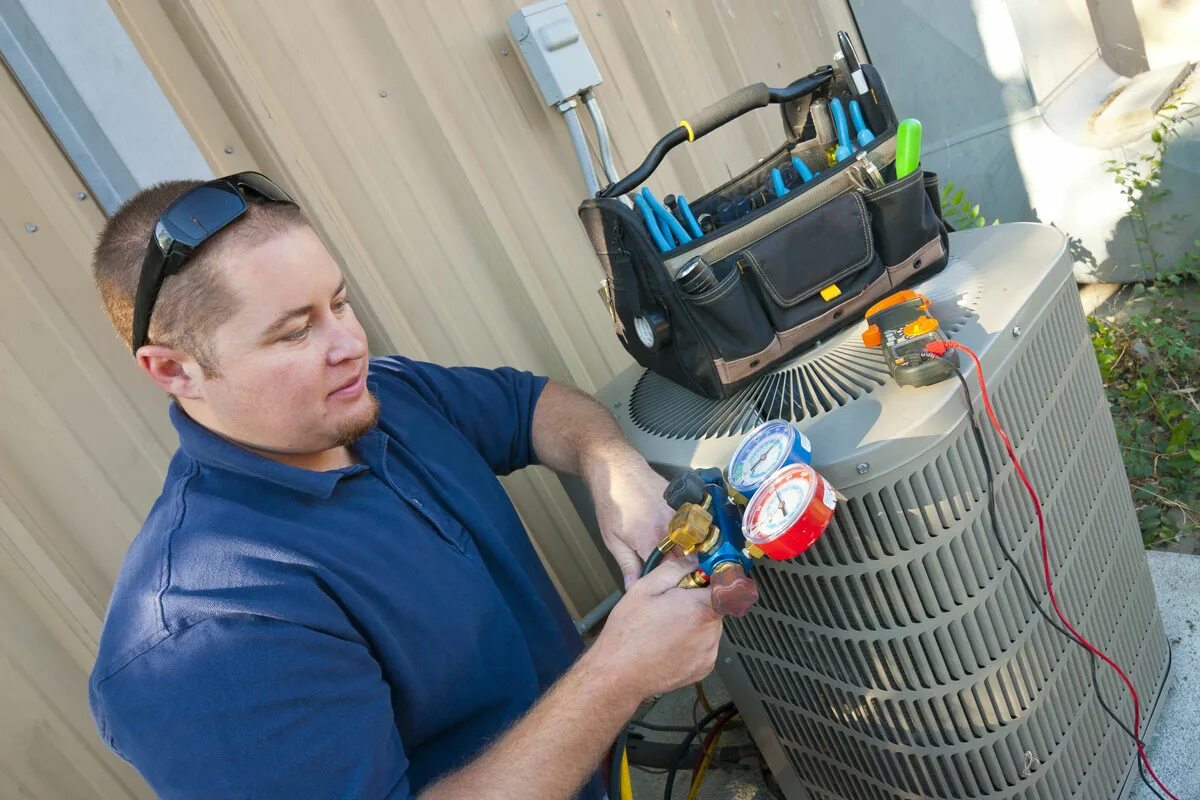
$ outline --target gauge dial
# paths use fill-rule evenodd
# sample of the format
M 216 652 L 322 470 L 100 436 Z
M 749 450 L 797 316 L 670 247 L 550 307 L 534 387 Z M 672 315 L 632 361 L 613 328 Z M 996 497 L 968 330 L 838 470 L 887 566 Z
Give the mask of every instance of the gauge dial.
M 759 547 L 767 556 L 778 559 L 791 558 L 807 549 L 823 532 L 831 518 L 836 501 L 832 487 L 814 470 L 806 464 L 793 464 L 778 470 L 758 489 L 746 509 L 743 525 L 744 538 L 750 543 Z
M 807 438 L 790 423 L 780 420 L 775 420 L 763 424 L 749 434 L 739 446 L 731 460 L 728 472 L 729 481 L 732 487 L 746 496 L 751 496 L 766 479 L 779 468 L 791 463 L 807 463 L 811 457 L 811 446 Z

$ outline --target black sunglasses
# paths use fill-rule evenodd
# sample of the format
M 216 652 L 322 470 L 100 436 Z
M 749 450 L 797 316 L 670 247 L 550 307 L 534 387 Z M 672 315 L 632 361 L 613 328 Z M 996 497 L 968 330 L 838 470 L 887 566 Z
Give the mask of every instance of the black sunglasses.
M 292 197 L 263 174 L 255 172 L 242 172 L 210 181 L 183 194 L 166 209 L 155 224 L 142 267 L 134 304 L 131 345 L 134 353 L 147 341 L 150 318 L 164 279 L 178 272 L 197 249 L 221 230 L 244 215 L 248 207 L 247 195 L 270 201 L 296 204 Z

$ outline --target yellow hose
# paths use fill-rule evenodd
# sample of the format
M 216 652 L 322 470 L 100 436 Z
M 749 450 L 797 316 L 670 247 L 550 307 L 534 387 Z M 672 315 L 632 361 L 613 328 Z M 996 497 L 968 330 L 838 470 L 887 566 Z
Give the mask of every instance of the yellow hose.
M 620 789 L 620 800 L 633 800 L 633 796 L 630 771 L 627 752 L 623 750 L 621 756 Z
M 709 747 L 705 752 L 702 760 L 695 772 L 691 786 L 688 794 L 686 800 L 696 800 L 702 783 L 709 766 L 712 757 L 721 738 L 722 733 L 720 730 L 713 739 Z

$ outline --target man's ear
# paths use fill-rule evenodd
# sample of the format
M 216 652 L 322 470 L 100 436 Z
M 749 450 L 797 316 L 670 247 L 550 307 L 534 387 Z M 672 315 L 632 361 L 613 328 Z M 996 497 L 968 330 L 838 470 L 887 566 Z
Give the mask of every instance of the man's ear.
M 139 366 L 155 383 L 172 396 L 190 399 L 197 399 L 201 397 L 201 386 L 203 379 L 203 371 L 193 357 L 177 349 L 161 345 L 145 345 L 137 350 L 136 357 Z

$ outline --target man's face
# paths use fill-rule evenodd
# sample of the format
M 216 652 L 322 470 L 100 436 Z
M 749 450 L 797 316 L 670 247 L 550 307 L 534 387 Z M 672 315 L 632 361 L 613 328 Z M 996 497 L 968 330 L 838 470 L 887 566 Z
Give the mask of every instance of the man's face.
M 346 298 L 346 286 L 339 268 L 311 227 L 297 227 L 257 245 L 238 249 L 234 258 L 222 266 L 223 276 L 240 301 L 240 310 L 215 331 L 213 348 L 218 376 L 199 381 L 200 404 L 187 403 L 189 414 L 226 437 L 260 450 L 294 454 L 312 454 L 347 444 L 371 428 L 379 411 L 377 401 L 366 389 L 368 358 L 366 336 Z

